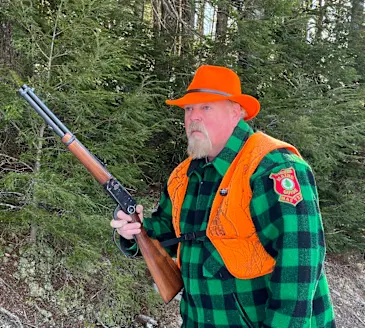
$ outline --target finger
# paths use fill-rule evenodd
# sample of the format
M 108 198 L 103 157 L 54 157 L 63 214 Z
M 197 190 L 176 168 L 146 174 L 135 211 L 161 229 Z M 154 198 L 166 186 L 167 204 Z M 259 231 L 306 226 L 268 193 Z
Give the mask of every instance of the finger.
M 141 224 L 137 222 L 133 223 L 129 223 L 121 227 L 120 230 L 124 231 L 129 233 L 130 230 L 140 229 L 141 228 Z
M 132 235 L 136 235 L 140 233 L 141 231 L 141 229 L 136 229 L 128 230 L 128 232 L 124 231 L 119 231 L 121 230 L 117 229 L 118 234 L 119 234 L 125 238 L 128 239 L 130 239 L 134 236 Z
M 139 204 L 139 205 L 136 206 L 136 212 L 139 214 L 143 213 L 143 206 Z
M 138 223 L 132 223 L 130 224 L 126 224 L 126 225 L 122 227 L 117 229 L 118 233 L 125 238 L 126 238 L 130 239 L 133 235 L 141 232 L 141 225 Z
M 117 217 L 118 219 L 123 220 L 130 222 L 132 221 L 132 218 L 128 215 L 122 211 L 121 210 L 117 212 Z
M 137 205 L 136 208 L 136 212 L 138 215 L 142 223 L 143 219 L 143 206 L 141 205 Z
M 129 224 L 129 222 L 123 219 L 124 220 L 111 220 L 110 225 L 114 228 L 115 228 L 119 229 L 128 224 Z

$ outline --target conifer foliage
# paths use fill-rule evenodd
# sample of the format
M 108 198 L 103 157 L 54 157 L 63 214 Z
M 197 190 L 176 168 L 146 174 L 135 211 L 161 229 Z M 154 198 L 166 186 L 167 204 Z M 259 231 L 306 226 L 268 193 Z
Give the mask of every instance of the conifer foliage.
M 18 192 L 22 202 L 11 201 L 6 207 L 23 209 L 31 205 L 33 214 L 40 208 L 56 212 L 68 212 L 72 217 L 85 215 L 85 209 L 101 212 L 90 197 L 99 193 L 93 179 L 77 161 L 59 142 L 56 135 L 46 127 L 42 120 L 16 94 L 19 85 L 25 83 L 35 88 L 35 92 L 78 137 L 94 153 L 105 162 L 119 179 L 129 187 L 140 185 L 141 171 L 146 162 L 143 153 L 146 142 L 157 129 L 156 123 L 160 116 L 154 105 L 158 92 L 153 86 L 150 76 L 134 70 L 138 57 L 134 52 L 138 45 L 138 31 L 129 34 L 131 27 L 129 22 L 133 21 L 133 8 L 119 1 L 55 1 L 45 2 L 16 0 L 6 4 L 4 18 L 12 22 L 12 45 L 19 58 L 17 67 L 3 67 L 1 93 L 7 95 L 1 99 L 4 135 L 10 132 L 12 136 L 11 141 L 3 143 L 3 155 L 16 157 L 8 147 L 11 143 L 27 165 L 27 170 L 20 172 L 13 170 L 2 175 L 4 186 L 10 192 Z
M 117 178 L 147 205 L 146 192 L 163 183 L 175 165 L 186 156 L 182 111 L 164 105 L 165 98 L 182 96 L 198 65 L 203 64 L 225 65 L 237 71 L 241 77 L 243 91 L 258 98 L 262 106 L 261 112 L 253 122 L 253 126 L 295 145 L 313 168 L 317 181 L 329 251 L 364 249 L 365 245 L 365 89 L 364 85 L 365 41 L 364 0 L 337 1 L 329 0 L 308 1 L 260 0 L 238 1 L 219 0 L 215 1 L 121 0 L 0 0 L 0 223 L 4 232 L 20 231 L 33 242 L 44 241 L 61 247 L 69 256 L 69 263 L 82 267 L 92 256 L 99 258 L 102 252 L 111 252 L 109 221 L 113 205 L 97 183 L 16 92 L 23 83 L 28 84 L 90 151 L 97 155 Z M 122 324 L 124 319 L 113 318 L 109 323 Z

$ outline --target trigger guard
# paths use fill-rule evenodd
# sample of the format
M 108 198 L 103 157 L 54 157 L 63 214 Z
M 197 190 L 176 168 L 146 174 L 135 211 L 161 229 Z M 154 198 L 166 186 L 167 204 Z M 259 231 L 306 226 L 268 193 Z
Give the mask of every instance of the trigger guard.
M 117 214 L 119 210 L 120 212 L 121 208 L 118 204 L 114 210 L 113 215 L 114 220 L 118 220 Z

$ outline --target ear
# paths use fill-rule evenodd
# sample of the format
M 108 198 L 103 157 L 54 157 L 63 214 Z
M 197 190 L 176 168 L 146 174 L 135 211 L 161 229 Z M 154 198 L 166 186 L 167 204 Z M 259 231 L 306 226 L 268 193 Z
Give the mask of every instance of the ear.
M 235 102 L 231 102 L 232 110 L 232 115 L 233 121 L 237 124 L 239 120 L 240 120 L 242 116 L 241 115 L 241 108 L 240 104 L 239 104 Z

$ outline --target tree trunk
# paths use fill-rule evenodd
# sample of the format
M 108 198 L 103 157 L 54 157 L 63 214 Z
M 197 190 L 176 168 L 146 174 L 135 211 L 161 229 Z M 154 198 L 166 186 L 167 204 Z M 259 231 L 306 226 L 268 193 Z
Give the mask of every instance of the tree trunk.
M 185 53 L 190 52 L 191 46 L 194 41 L 193 37 L 193 33 L 195 20 L 195 4 L 193 0 L 181 0 L 180 6 L 181 10 L 181 20 L 180 41 L 180 45 L 179 54 L 182 55 Z
M 8 0 L 0 0 L 0 64 L 10 67 L 14 68 L 15 64 L 15 53 L 11 43 L 12 37 L 12 27 L 10 22 L 4 17 L 1 14 L 5 9 L 8 4 Z
M 171 32 L 175 34 L 178 30 L 178 20 L 180 16 L 179 9 L 179 5 L 177 5 L 178 0 L 162 0 L 161 3 L 161 20 L 164 27 L 167 32 Z
M 321 40 L 322 39 L 323 23 L 325 15 L 325 7 L 324 0 L 318 0 L 317 8 L 318 12 L 318 16 L 316 26 L 316 38 L 317 40 Z
M 139 0 L 135 2 L 134 7 L 134 15 L 137 17 L 139 17 L 141 22 L 143 22 L 144 18 L 145 1 L 143 0 Z
M 362 25 L 364 22 L 364 0 L 352 0 L 351 3 L 352 7 L 351 12 L 351 18 L 350 33 L 353 31 L 359 31 L 360 29 L 364 29 Z
M 205 4 L 205 0 L 200 0 L 198 1 L 197 21 L 197 30 L 200 35 L 203 35 L 204 33 L 204 20 Z
M 33 179 L 33 193 L 32 206 L 37 207 L 38 205 L 38 200 L 36 196 L 36 191 L 34 186 L 37 184 L 37 178 L 40 172 L 41 162 L 43 143 L 44 131 L 46 126 L 43 122 L 39 131 L 38 140 L 37 146 L 36 159 L 33 172 L 35 177 Z M 38 225 L 32 221 L 31 226 L 30 237 L 30 241 L 31 243 L 35 243 L 37 238 Z
M 254 0 L 247 0 L 243 1 L 234 1 L 233 4 L 239 11 L 239 19 L 242 20 L 250 19 L 252 16 L 252 12 L 253 8 L 252 1 Z M 249 65 L 248 64 L 248 58 L 246 50 L 246 44 L 242 44 L 242 46 L 238 49 L 237 54 L 237 61 L 238 67 L 240 67 L 243 69 L 248 69 Z
M 38 208 L 39 202 L 37 195 L 36 186 L 38 182 L 37 180 L 40 172 L 41 166 L 41 161 L 43 153 L 44 133 L 46 126 L 45 122 L 41 124 L 38 135 L 38 142 L 36 148 L 36 159 L 34 167 L 33 190 L 31 205 Z M 59 18 L 62 13 L 63 0 L 61 1 L 58 7 L 53 27 L 52 37 L 51 42 L 49 48 L 48 62 L 47 73 L 47 83 L 49 84 L 51 81 L 51 77 L 53 70 L 54 51 L 55 51 L 57 35 L 58 23 Z M 38 225 L 34 222 L 31 224 L 30 241 L 31 242 L 35 243 L 37 237 Z
M 180 27 L 181 13 L 179 3 L 180 0 L 161 0 L 161 18 L 162 30 L 167 40 L 168 44 L 171 44 L 170 50 L 171 48 L 172 53 L 177 54 L 179 53 L 180 45 L 179 33 Z
M 254 1 L 256 0 L 247 0 L 243 1 L 237 2 L 237 5 L 240 6 L 241 16 L 241 18 L 246 19 L 254 19 L 255 13 L 255 6 Z
M 227 27 L 229 10 L 229 5 L 224 1 L 218 3 L 217 12 L 216 33 L 216 38 L 220 43 L 224 44 L 226 40 Z
M 365 79 L 364 74 L 365 76 L 365 35 L 364 37 L 365 29 L 364 25 L 365 21 L 364 14 L 364 9 L 365 5 L 364 0 L 352 0 L 351 3 L 352 7 L 351 12 L 351 19 L 349 35 L 349 49 L 355 58 L 355 66 L 357 70 L 359 78 L 359 83 L 364 83 Z
M 161 30 L 160 17 L 161 17 L 160 14 L 161 5 L 160 0 L 151 0 L 153 23 L 153 27 L 156 31 L 160 31 Z
M 11 45 L 11 34 L 12 36 L 11 27 L 11 23 L 9 22 L 0 22 L 0 63 L 7 66 L 14 66 L 14 53 L 13 49 Z
M 192 29 L 194 29 L 195 19 L 195 1 L 191 0 L 181 0 L 181 4 L 182 18 L 183 22 L 185 23 L 182 28 L 183 33 L 186 34 L 192 35 Z

